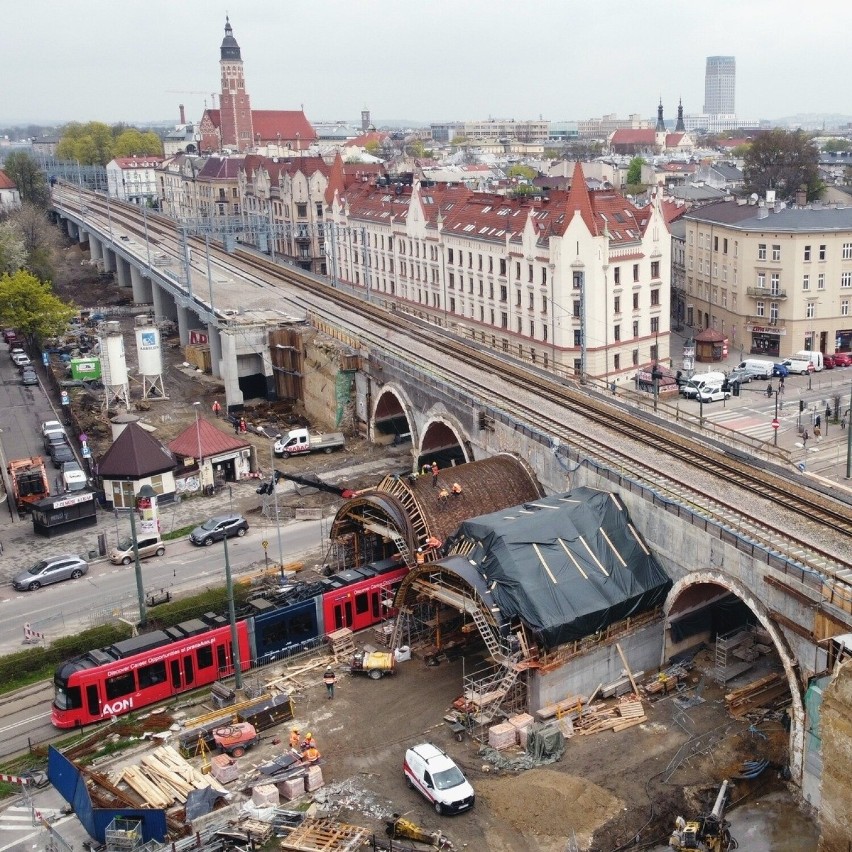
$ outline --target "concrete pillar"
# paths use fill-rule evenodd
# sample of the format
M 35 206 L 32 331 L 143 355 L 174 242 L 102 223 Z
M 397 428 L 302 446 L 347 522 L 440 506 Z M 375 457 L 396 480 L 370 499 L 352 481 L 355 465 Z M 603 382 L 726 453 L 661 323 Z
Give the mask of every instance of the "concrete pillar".
M 131 286 L 130 275 L 130 263 L 120 255 L 116 253 L 116 260 L 118 284 L 122 288 L 128 288 Z
M 89 235 L 87 231 L 82 227 L 78 226 L 78 241 L 81 245 L 86 244 L 89 240 Z
M 150 304 L 152 301 L 152 288 L 150 280 L 143 276 L 142 271 L 130 262 L 129 267 L 132 291 L 133 295 L 133 302 L 137 304 Z
M 105 244 L 103 246 L 103 250 L 104 272 L 115 272 L 116 268 L 116 255 L 114 251 Z
M 242 406 L 244 402 L 244 397 L 239 385 L 239 380 L 236 351 L 236 339 L 233 333 L 223 328 L 220 332 L 221 376 L 225 389 L 225 398 L 226 410 L 234 406 Z
M 176 306 L 176 319 L 178 324 L 179 336 L 181 346 L 187 346 L 189 341 L 188 309 L 178 304 Z
M 211 372 L 214 377 L 221 377 L 221 371 L 222 347 L 218 325 L 209 322 L 207 326 L 208 339 L 210 348 L 211 366 Z
M 90 259 L 93 261 L 101 260 L 103 257 L 103 243 L 92 233 L 89 240 L 90 254 Z
M 151 301 L 153 305 L 155 321 L 159 322 L 167 318 L 164 312 L 164 293 L 161 287 L 154 281 L 150 281 L 151 291 Z
M 66 221 L 66 233 L 70 239 L 75 240 L 77 237 L 78 230 L 76 224 L 72 220 L 68 219 Z

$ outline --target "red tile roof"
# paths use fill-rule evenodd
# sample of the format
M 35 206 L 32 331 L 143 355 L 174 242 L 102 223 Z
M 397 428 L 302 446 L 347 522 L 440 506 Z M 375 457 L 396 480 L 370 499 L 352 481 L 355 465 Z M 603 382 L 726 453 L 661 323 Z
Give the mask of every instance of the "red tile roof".
M 625 145 L 654 146 L 656 143 L 656 131 L 653 129 L 618 129 L 612 134 L 611 141 L 611 145 Z
M 264 168 L 269 175 L 273 185 L 277 185 L 282 174 L 294 175 L 299 172 L 309 176 L 319 172 L 325 175 L 329 174 L 330 168 L 321 157 L 268 157 L 252 154 L 247 154 L 244 159 L 242 168 L 250 178 L 257 168 Z
M 360 135 L 350 140 L 346 140 L 345 147 L 357 147 L 362 148 L 372 143 L 380 145 L 391 135 L 387 132 L 371 131 Z
M 199 179 L 218 180 L 229 179 L 236 180 L 240 171 L 244 165 L 244 157 L 209 157 L 196 177 Z
M 4 171 L 0 170 L 0 189 L 12 190 L 17 188 L 15 183 Z
M 592 236 L 598 234 L 591 206 L 590 194 L 584 176 L 581 163 L 577 161 L 574 167 L 570 189 L 565 207 L 567 216 L 566 227 L 577 210 L 581 216 Z
M 295 111 L 273 110 L 252 110 L 252 120 L 255 139 L 259 136 L 262 141 L 275 141 L 279 136 L 283 140 L 299 140 L 306 146 L 318 138 L 315 131 L 302 110 Z
M 201 456 L 205 458 L 230 453 L 251 446 L 246 440 L 231 436 L 207 420 L 199 419 L 197 423 L 193 423 L 169 443 L 168 447 L 175 455 L 187 458 L 199 458 L 199 437 L 200 439 Z
M 325 200 L 327 205 L 333 204 L 335 192 L 338 193 L 339 198 L 343 197 L 345 189 L 345 178 L 343 161 L 340 152 L 338 151 L 329 174 L 328 183 L 325 194 Z
M 156 168 L 164 162 L 164 157 L 150 156 L 114 158 L 114 162 L 122 169 Z

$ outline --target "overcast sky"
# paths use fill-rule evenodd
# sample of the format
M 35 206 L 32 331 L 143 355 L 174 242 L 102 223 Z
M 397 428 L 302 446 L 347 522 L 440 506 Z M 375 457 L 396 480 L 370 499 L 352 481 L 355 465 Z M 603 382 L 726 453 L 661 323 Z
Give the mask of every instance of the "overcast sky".
M 248 92 L 254 109 L 305 109 L 309 120 L 355 119 L 366 106 L 377 124 L 386 118 L 418 121 L 489 118 L 573 120 L 611 113 L 653 115 L 660 95 L 668 118 L 675 116 L 678 97 L 689 114 L 703 109 L 705 60 L 708 55 L 734 55 L 737 62 L 736 111 L 743 118 L 772 118 L 799 113 L 852 113 L 850 91 L 852 3 L 839 0 L 716 0 L 708 3 L 620 0 L 576 2 L 561 0 L 312 0 L 305 2 L 234 0 L 220 6 L 207 0 L 75 0 L 6 0 L 0 9 L 2 27 L 0 125 L 28 122 L 178 120 L 178 104 L 185 103 L 188 120 L 201 118 L 205 94 L 219 90 L 219 55 L 226 9 L 242 52 Z

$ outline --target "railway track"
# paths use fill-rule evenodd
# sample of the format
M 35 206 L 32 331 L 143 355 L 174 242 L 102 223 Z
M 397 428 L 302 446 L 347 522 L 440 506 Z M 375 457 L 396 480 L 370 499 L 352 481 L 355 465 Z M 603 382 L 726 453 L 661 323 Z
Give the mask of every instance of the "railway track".
M 672 428 L 666 421 L 641 416 L 587 386 L 537 370 L 467 341 L 462 341 L 430 324 L 430 348 L 444 356 L 444 362 L 477 371 L 480 381 L 474 383 L 456 371 L 449 380 L 497 410 L 502 410 L 571 446 L 575 451 L 628 474 L 676 501 L 682 502 L 710 518 L 780 551 L 791 553 L 806 567 L 825 574 L 848 587 L 852 598 L 852 564 L 841 556 L 799 539 L 783 526 L 754 520 L 746 510 L 724 504 L 712 493 L 675 476 L 673 470 L 643 464 L 630 453 L 613 446 L 613 435 L 629 436 L 667 458 L 706 472 L 728 485 L 736 485 L 754 498 L 764 499 L 845 536 L 852 536 L 852 505 L 766 464 L 758 463 L 711 440 Z M 232 256 L 211 247 L 217 264 L 245 277 L 246 268 L 257 274 L 256 278 L 274 288 L 277 281 L 289 285 L 289 299 L 298 298 L 309 312 L 332 325 L 341 325 L 341 308 L 369 322 L 379 332 L 369 333 L 364 323 L 347 331 L 369 347 L 390 347 L 391 332 L 422 341 L 424 320 L 365 300 L 292 267 L 279 265 L 242 249 Z M 586 428 L 570 428 L 563 420 L 542 415 L 538 406 L 522 404 L 525 394 L 533 394 L 540 399 L 583 418 Z M 144 240 L 136 207 L 110 202 L 111 218 Z M 148 215 L 148 233 L 177 248 L 179 240 L 173 221 L 162 216 Z M 101 198 L 90 195 L 85 203 L 103 213 L 107 206 Z M 416 361 L 411 348 L 399 352 Z M 429 372 L 437 371 L 432 363 L 423 361 Z M 200 247 L 204 240 L 189 238 Z M 449 375 L 452 371 L 443 366 L 441 372 Z M 68 206 L 77 206 L 71 197 Z

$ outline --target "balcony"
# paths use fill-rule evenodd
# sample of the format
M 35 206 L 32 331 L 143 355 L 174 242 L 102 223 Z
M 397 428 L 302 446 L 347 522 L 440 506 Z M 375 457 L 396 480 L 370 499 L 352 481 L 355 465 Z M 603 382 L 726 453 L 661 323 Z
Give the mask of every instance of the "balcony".
M 747 287 L 746 294 L 751 297 L 759 299 L 763 299 L 772 301 L 785 300 L 787 297 L 786 290 L 781 288 Z

